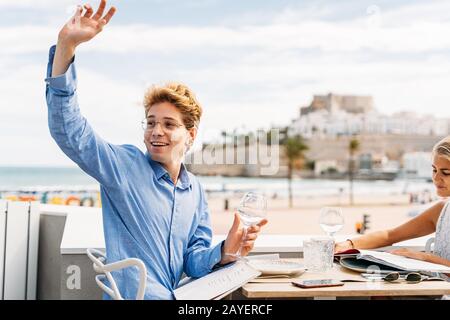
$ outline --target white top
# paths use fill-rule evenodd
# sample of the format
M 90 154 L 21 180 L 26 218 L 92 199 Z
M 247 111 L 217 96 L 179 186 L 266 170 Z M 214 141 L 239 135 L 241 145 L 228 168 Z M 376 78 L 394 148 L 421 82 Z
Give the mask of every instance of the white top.
M 437 223 L 436 230 L 435 238 L 434 253 L 439 256 L 450 261 L 450 207 L 449 205 L 450 201 L 448 201 L 443 208 L 441 212 Z

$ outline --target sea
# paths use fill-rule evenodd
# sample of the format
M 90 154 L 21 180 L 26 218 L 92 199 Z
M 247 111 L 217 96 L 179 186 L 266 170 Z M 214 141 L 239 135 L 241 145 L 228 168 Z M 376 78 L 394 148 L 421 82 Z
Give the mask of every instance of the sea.
M 99 192 L 99 186 L 95 180 L 77 167 L 64 168 L 60 167 L 0 167 L 0 193 L 11 193 L 74 192 Z M 271 196 L 276 195 L 282 197 L 287 195 L 288 181 L 284 178 L 260 178 L 238 177 L 208 176 L 197 176 L 207 192 L 213 194 L 221 194 L 251 191 L 262 192 Z M 378 180 L 366 181 L 354 181 L 354 194 L 388 195 L 424 192 L 434 193 L 433 183 L 425 180 L 406 178 L 389 181 Z M 337 195 L 349 192 L 349 182 L 345 180 L 301 179 L 294 179 L 292 183 L 294 196 L 320 196 Z

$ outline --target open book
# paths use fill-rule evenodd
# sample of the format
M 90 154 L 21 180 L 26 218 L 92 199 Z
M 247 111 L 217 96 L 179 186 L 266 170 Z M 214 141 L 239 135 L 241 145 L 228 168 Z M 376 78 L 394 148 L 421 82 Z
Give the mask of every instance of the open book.
M 191 281 L 181 286 L 174 291 L 175 298 L 178 300 L 204 300 L 219 299 L 234 291 L 261 274 L 261 272 L 257 270 L 243 260 L 217 270 L 203 277 Z
M 382 269 L 406 271 L 427 272 L 435 272 L 450 273 L 450 267 L 442 265 L 409 258 L 385 252 L 369 250 L 363 250 L 352 249 L 335 254 L 335 258 L 340 261 L 342 266 L 357 270 L 359 265 L 363 269 L 368 267 L 372 264 Z

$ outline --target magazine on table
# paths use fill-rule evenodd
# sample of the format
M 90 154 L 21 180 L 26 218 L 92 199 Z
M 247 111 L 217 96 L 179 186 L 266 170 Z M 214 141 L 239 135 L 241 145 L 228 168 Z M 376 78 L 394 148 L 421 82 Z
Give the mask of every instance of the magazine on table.
M 262 255 L 251 256 L 214 271 L 206 276 L 196 279 L 190 278 L 186 278 L 181 281 L 179 287 L 174 292 L 176 300 L 203 300 L 220 299 L 244 285 L 250 281 L 260 276 L 270 277 L 298 275 L 305 271 L 304 265 L 280 258 L 278 254 L 268 254 Z
M 239 288 L 250 280 L 259 276 L 261 272 L 252 267 L 244 261 L 239 261 L 237 262 L 217 270 L 203 277 L 197 279 L 193 279 L 185 284 L 177 288 L 174 292 L 175 298 L 178 300 L 206 300 L 219 299 Z
M 353 258 L 359 260 L 363 260 L 376 263 L 376 264 L 410 272 L 415 271 L 450 273 L 450 267 L 443 265 L 433 263 L 392 254 L 387 252 L 368 250 L 351 249 L 335 254 L 337 260 L 348 258 Z

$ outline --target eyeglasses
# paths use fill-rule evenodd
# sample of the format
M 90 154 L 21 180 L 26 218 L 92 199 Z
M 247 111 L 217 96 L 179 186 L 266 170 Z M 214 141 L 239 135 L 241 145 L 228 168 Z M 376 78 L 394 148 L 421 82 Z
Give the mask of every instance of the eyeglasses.
M 401 276 L 399 272 L 390 272 L 386 274 L 372 273 L 362 273 L 361 275 L 365 278 L 371 280 L 382 280 L 388 282 L 394 282 L 400 279 L 404 280 L 408 283 L 418 283 L 422 281 L 423 279 L 421 274 L 416 272 L 412 272 L 405 274 L 407 275 L 402 275 Z
M 143 119 L 141 122 L 142 128 L 145 130 L 154 130 L 158 122 L 160 124 L 162 128 L 165 132 L 170 132 L 184 126 L 185 125 L 180 124 L 174 120 L 166 119 L 161 122 L 150 119 Z

